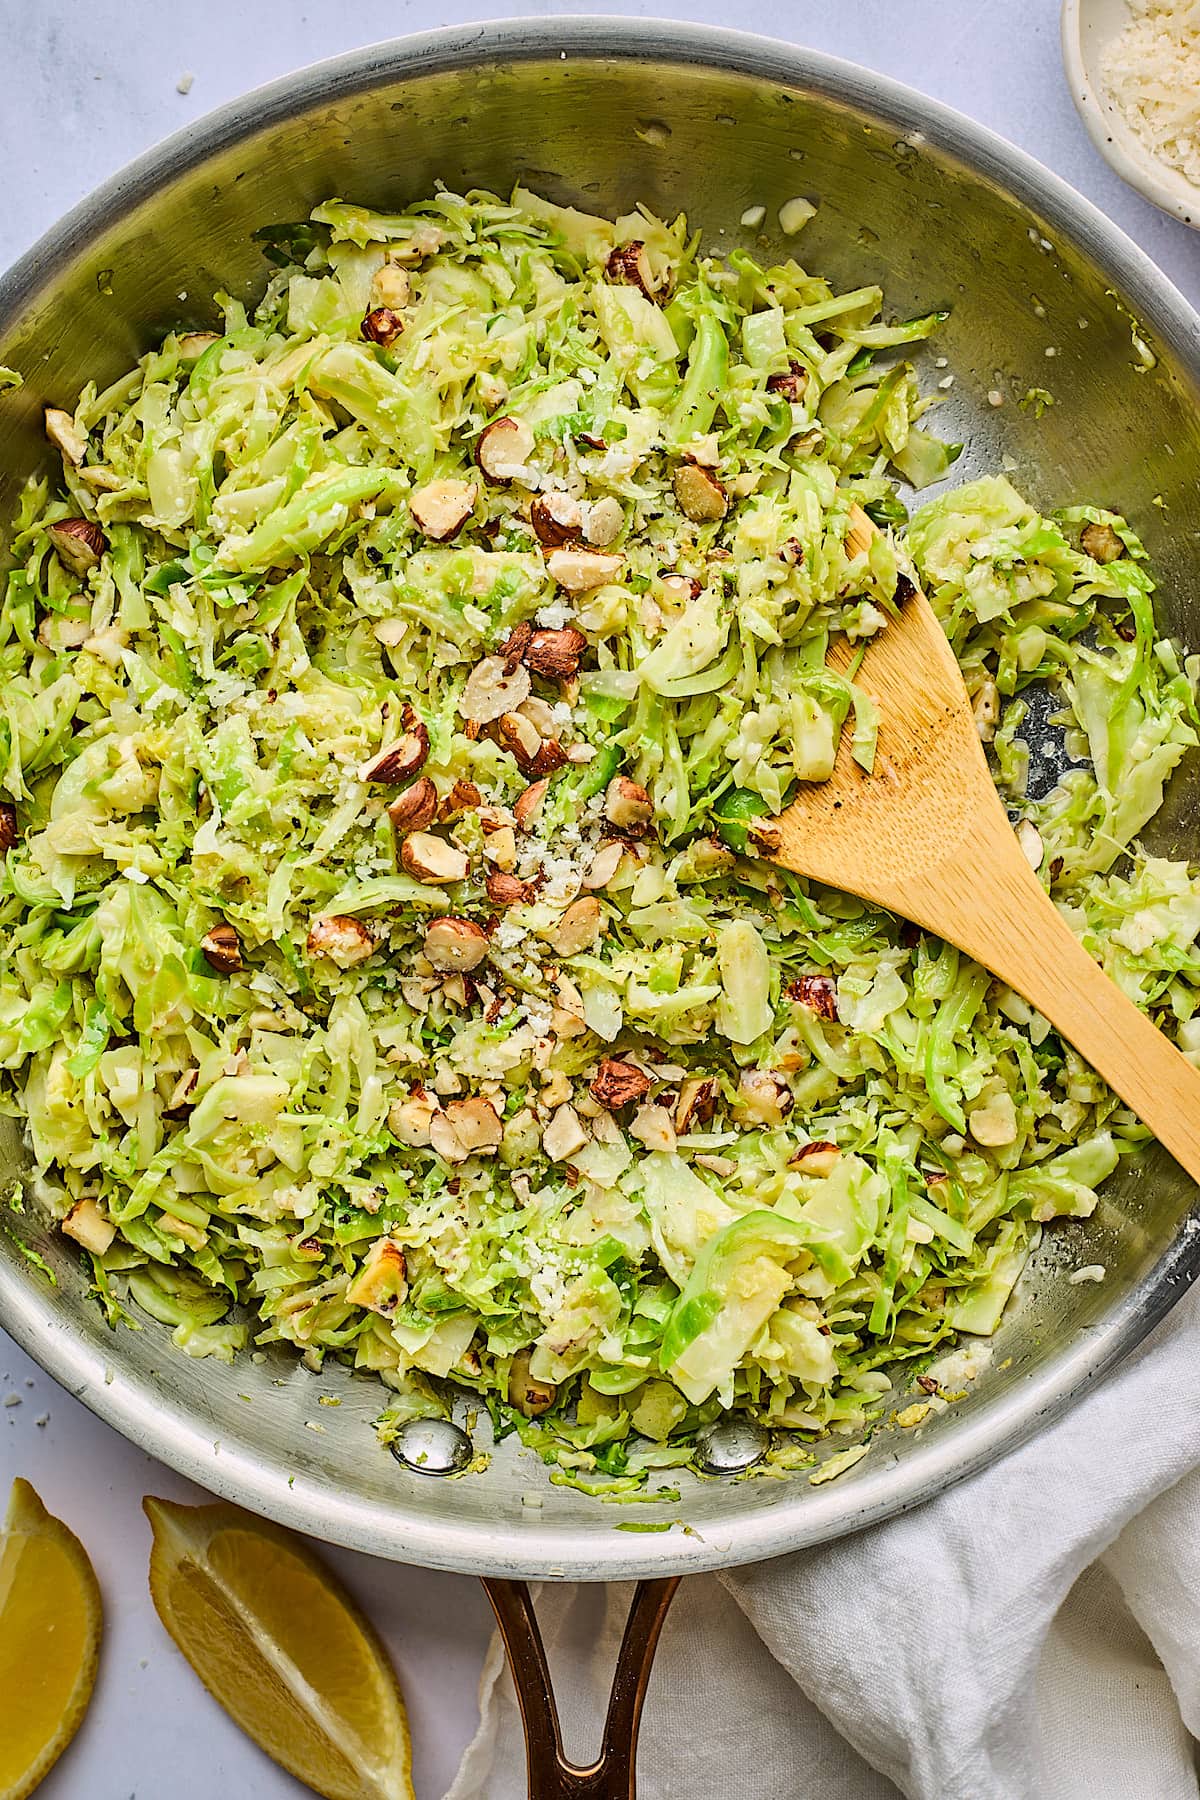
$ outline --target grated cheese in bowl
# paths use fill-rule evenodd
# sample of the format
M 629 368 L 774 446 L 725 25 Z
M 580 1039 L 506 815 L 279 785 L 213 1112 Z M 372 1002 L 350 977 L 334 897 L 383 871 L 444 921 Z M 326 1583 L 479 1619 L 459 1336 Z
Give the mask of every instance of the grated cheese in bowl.
M 1131 23 L 1105 48 L 1101 71 L 1106 88 L 1131 129 L 1156 159 L 1172 167 L 1200 190 L 1200 0 L 1130 0 Z

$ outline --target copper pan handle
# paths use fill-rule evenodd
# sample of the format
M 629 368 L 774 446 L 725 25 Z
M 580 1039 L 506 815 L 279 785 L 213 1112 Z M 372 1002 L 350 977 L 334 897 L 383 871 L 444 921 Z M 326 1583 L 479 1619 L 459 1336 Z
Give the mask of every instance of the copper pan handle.
M 556 1703 L 546 1655 L 528 1587 L 525 1582 L 486 1578 L 484 1582 L 506 1649 L 524 1725 L 529 1777 L 529 1800 L 635 1800 L 637 1742 L 641 1713 L 657 1644 L 679 1577 L 641 1581 L 635 1590 L 615 1670 L 599 1758 L 587 1767 L 571 1763 L 564 1753 Z

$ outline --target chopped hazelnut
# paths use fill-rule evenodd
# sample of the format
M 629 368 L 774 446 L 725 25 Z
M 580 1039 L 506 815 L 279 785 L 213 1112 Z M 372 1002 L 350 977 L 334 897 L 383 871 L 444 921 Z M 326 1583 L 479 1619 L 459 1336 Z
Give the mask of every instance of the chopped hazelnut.
M 359 781 L 395 785 L 406 782 L 423 766 L 428 756 L 430 742 L 425 724 L 412 713 L 402 736 L 379 751 L 360 766 L 358 774 Z
M 591 895 L 578 898 L 566 909 L 553 935 L 552 942 L 555 950 L 559 955 L 568 956 L 588 949 L 595 943 L 601 933 L 602 917 L 600 903 Z
M 665 1106 L 655 1103 L 648 1103 L 640 1106 L 629 1128 L 632 1135 L 651 1151 L 673 1152 L 676 1147 L 676 1134 L 671 1115 Z
M 626 853 L 626 845 L 619 840 L 610 839 L 601 844 L 583 878 L 582 886 L 590 890 L 604 889 L 615 876 Z
M 534 500 L 530 509 L 530 522 L 539 541 L 543 547 L 554 549 L 570 543 L 579 537 L 583 522 L 580 504 L 572 495 L 560 492 L 551 492 Z
M 840 1156 L 840 1149 L 833 1143 L 826 1140 L 816 1140 L 801 1146 L 789 1157 L 789 1164 L 799 1169 L 804 1175 L 825 1176 L 831 1173 Z
M 725 488 L 715 475 L 693 463 L 683 463 L 676 468 L 673 479 L 675 496 L 680 508 L 688 519 L 696 523 L 712 523 L 724 518 L 728 505 L 728 498 Z
M 397 313 L 387 306 L 378 306 L 367 312 L 361 322 L 360 329 L 362 339 L 387 349 L 398 340 L 404 329 L 404 323 Z
M 239 936 L 234 927 L 226 923 L 220 923 L 207 932 L 201 942 L 202 953 L 212 969 L 220 974 L 231 974 L 241 969 L 243 965 Z
M 409 1147 L 418 1148 L 430 1144 L 430 1126 L 433 1118 L 438 1109 L 437 1103 L 423 1092 L 393 1102 L 388 1113 L 388 1128 L 398 1141 Z
M 96 1201 L 90 1198 L 83 1198 L 73 1205 L 62 1222 L 61 1228 L 64 1234 L 72 1238 L 91 1253 L 101 1256 L 109 1249 L 116 1235 L 116 1228 L 101 1210 Z
M 544 678 L 560 680 L 569 679 L 578 673 L 581 659 L 587 648 L 587 638 L 580 630 L 569 627 L 554 629 L 540 629 L 533 632 L 525 649 L 523 659 L 528 669 Z
M 77 574 L 83 574 L 98 563 L 108 545 L 105 534 L 99 525 L 83 518 L 71 518 L 56 522 L 47 528 L 49 538 L 64 564 Z
M 527 474 L 527 463 L 535 448 L 535 438 L 532 429 L 522 421 L 505 415 L 485 426 L 476 444 L 475 460 L 487 480 L 493 484 L 504 485 Z
M 624 559 L 620 554 L 578 549 L 556 549 L 547 556 L 546 565 L 548 573 L 565 591 L 575 594 L 589 591 L 610 581 L 620 572 Z
M 523 773 L 528 774 L 532 773 L 542 746 L 542 738 L 533 723 L 521 713 L 507 712 L 501 716 L 497 723 L 497 739 L 502 748 L 514 757 Z
M 587 543 L 597 549 L 605 549 L 616 540 L 624 527 L 625 519 L 623 508 L 614 496 L 603 496 L 588 506 L 585 513 L 583 534 Z
M 485 881 L 487 895 L 493 905 L 506 907 L 524 902 L 532 896 L 529 885 L 511 873 L 497 870 L 487 874 Z
M 478 967 L 487 954 L 488 942 L 486 932 L 476 923 L 457 917 L 445 916 L 433 919 L 426 928 L 423 947 L 425 957 L 435 970 L 451 972 L 469 972 Z
M 616 1110 L 633 1101 L 642 1099 L 651 1086 L 650 1078 L 636 1065 L 613 1058 L 606 1058 L 600 1063 L 596 1074 L 590 1083 L 590 1092 L 600 1105 L 610 1110 Z
M 1125 545 L 1113 527 L 1107 523 L 1089 522 L 1083 528 L 1081 534 L 1081 546 L 1086 554 L 1099 563 L 1108 563 L 1125 556 Z
M 801 400 L 807 388 L 809 380 L 809 372 L 802 363 L 794 359 L 790 359 L 788 371 L 771 375 L 766 382 L 766 391 L 780 396 L 794 403 Z
M 445 1115 L 464 1149 L 470 1154 L 491 1153 L 499 1147 L 503 1136 L 503 1124 L 490 1100 L 480 1096 L 470 1098 L 449 1101 L 445 1109 Z
M 616 247 L 610 254 L 606 264 L 606 274 L 611 282 L 637 287 L 649 300 L 656 301 L 656 287 L 645 244 L 637 239 Z
M 17 817 L 15 807 L 9 802 L 0 802 L 0 858 L 4 857 L 17 841 Z
M 372 1243 L 362 1265 L 346 1289 L 345 1297 L 348 1302 L 373 1311 L 386 1318 L 395 1313 L 405 1298 L 408 1288 L 406 1258 L 402 1248 L 391 1236 L 383 1236 Z
M 530 1374 L 530 1350 L 522 1349 L 515 1354 L 510 1365 L 507 1390 L 509 1403 L 526 1418 L 536 1418 L 548 1411 L 557 1400 L 558 1390 L 554 1384 L 536 1379 Z
M 587 1134 L 574 1108 L 567 1102 L 557 1108 L 542 1135 L 542 1150 L 549 1160 L 559 1162 L 577 1153 L 587 1142 Z
M 835 982 L 828 976 L 803 974 L 789 984 L 786 991 L 789 998 L 797 1001 L 824 1019 L 836 1022 L 839 1018 Z
M 470 863 L 468 855 L 446 840 L 424 831 L 414 831 L 404 838 L 400 846 L 400 861 L 403 869 L 420 882 L 431 885 L 464 880 L 469 872 Z
M 684 1081 L 680 1088 L 674 1116 L 675 1130 L 683 1136 L 694 1126 L 706 1124 L 711 1120 L 715 1112 L 719 1093 L 719 1085 L 715 1076 L 692 1077 Z
M 643 832 L 653 817 L 653 804 L 646 789 L 626 776 L 615 776 L 607 787 L 604 803 L 604 817 L 619 830 L 635 834 Z
M 479 725 L 491 723 L 506 713 L 514 711 L 531 693 L 530 673 L 521 663 L 509 668 L 501 655 L 490 655 L 483 658 L 472 671 L 465 684 L 458 708 L 462 717 Z
M 44 410 L 44 425 L 46 437 L 77 468 L 82 462 L 87 450 L 87 436 L 76 427 L 73 416 L 62 409 L 47 406 Z
M 409 509 L 413 520 L 425 536 L 435 542 L 444 542 L 452 539 L 471 516 L 479 490 L 474 482 L 454 479 L 431 481 L 418 489 L 410 496 Z
M 407 271 L 388 260 L 372 277 L 370 295 L 373 307 L 389 309 L 394 312 L 407 305 L 411 296 L 411 284 Z
M 354 916 L 336 915 L 321 915 L 315 919 L 309 931 L 306 947 L 309 956 L 324 958 L 334 962 L 340 969 L 347 969 L 366 959 L 373 953 L 375 946 L 373 937 L 365 925 Z
M 792 1109 L 794 1102 L 793 1096 L 785 1081 L 771 1072 L 749 1069 L 742 1072 L 738 1088 L 738 1108 L 753 1122 L 771 1127 L 780 1125 Z
M 387 812 L 394 830 L 400 836 L 422 829 L 433 821 L 439 810 L 437 790 L 433 780 L 423 775 L 387 806 Z
M 523 832 L 531 832 L 544 802 L 549 785 L 548 777 L 534 782 L 518 797 L 513 806 L 513 813 L 518 828 Z

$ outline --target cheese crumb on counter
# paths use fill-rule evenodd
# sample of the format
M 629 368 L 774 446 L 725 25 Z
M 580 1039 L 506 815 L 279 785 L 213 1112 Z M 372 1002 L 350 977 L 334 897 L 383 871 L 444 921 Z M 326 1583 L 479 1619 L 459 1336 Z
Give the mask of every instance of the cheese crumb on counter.
M 1173 167 L 1200 190 L 1200 0 L 1130 0 L 1131 23 L 1106 47 L 1101 64 L 1104 83 L 1128 125 L 1155 158 Z

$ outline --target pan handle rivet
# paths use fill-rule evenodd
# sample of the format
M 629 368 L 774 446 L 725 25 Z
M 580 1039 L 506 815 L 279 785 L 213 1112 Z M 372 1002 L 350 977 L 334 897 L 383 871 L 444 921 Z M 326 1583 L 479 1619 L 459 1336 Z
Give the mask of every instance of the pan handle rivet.
M 448 1419 L 424 1418 L 407 1421 L 398 1431 L 390 1446 L 393 1456 L 407 1469 L 430 1476 L 445 1476 L 464 1470 L 472 1460 L 473 1450 L 471 1440 L 465 1431 Z
M 696 1460 L 705 1472 L 718 1475 L 734 1474 L 752 1466 L 764 1456 L 769 1446 L 769 1436 L 763 1429 L 750 1421 L 733 1418 L 719 1421 L 698 1435 L 696 1446 Z

